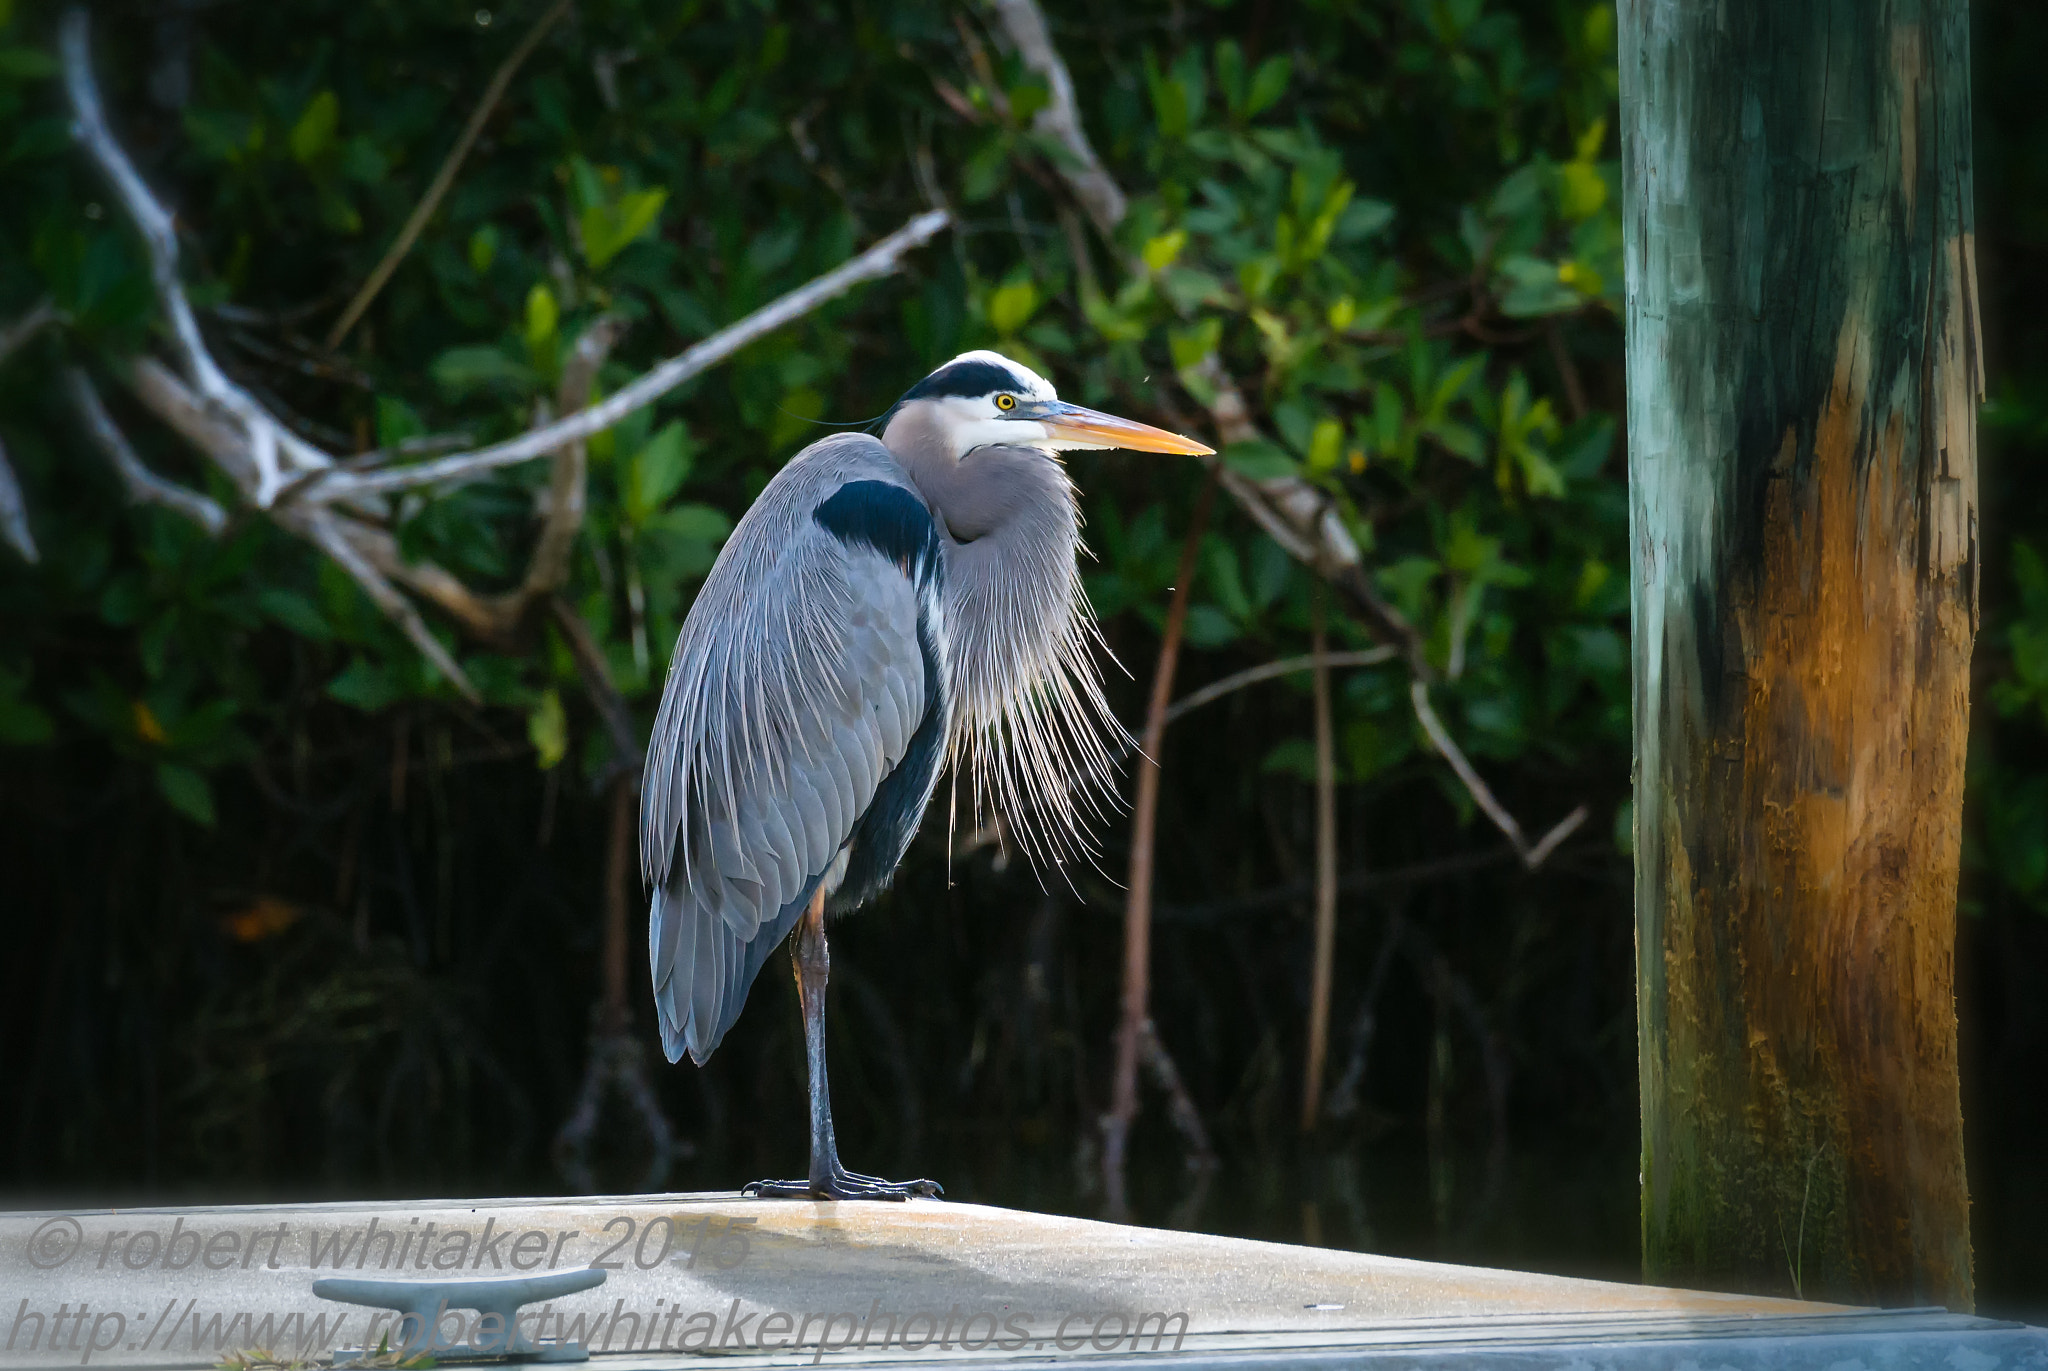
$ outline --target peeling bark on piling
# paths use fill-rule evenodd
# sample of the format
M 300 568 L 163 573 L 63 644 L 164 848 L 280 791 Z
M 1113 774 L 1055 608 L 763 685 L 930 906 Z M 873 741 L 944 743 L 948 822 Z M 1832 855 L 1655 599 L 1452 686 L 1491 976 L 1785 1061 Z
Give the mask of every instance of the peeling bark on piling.
M 1645 1275 L 1653 1280 L 1868 1302 L 1972 1304 L 1972 1276 L 1957 1075 L 1953 951 L 1970 652 L 1977 618 L 1976 406 L 1982 392 L 1972 229 L 1965 0 L 1621 0 L 1637 791 L 1635 823 Z

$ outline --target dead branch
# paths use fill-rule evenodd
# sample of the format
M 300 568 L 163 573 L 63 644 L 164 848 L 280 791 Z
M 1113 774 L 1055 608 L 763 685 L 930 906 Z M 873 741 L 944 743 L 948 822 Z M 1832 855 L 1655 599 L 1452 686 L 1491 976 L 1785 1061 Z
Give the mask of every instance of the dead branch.
M 1059 168 L 1060 174 L 1106 239 L 1111 237 L 1127 212 L 1127 198 L 1103 166 L 1086 135 L 1078 113 L 1071 74 L 1051 40 L 1043 14 L 1035 0 L 994 0 L 994 6 L 1025 67 L 1046 80 L 1050 98 L 1034 117 L 1033 130 L 1063 148 L 1070 162 Z
M 60 25 L 60 49 L 67 93 L 76 119 L 75 135 L 100 168 L 142 236 L 150 261 L 153 281 L 175 349 L 188 379 L 208 405 L 244 428 L 256 480 L 244 494 L 259 508 L 267 508 L 288 479 L 287 466 L 295 473 L 332 466 L 332 458 L 298 436 L 225 375 L 209 352 L 179 278 L 174 218 L 153 195 L 110 130 L 90 65 L 88 17 L 84 8 L 67 10 Z
M 18 480 L 8 459 L 4 443 L 0 443 L 0 534 L 24 561 L 33 564 L 39 562 L 39 552 L 27 519 L 26 506 Z
M 218 464 L 241 491 L 252 490 L 257 474 L 244 431 L 220 418 L 175 372 L 154 358 L 143 355 L 132 360 L 125 378 L 136 398 L 157 417 Z
M 1377 592 L 1365 570 L 1361 554 L 1335 503 L 1328 494 L 1298 475 L 1253 480 L 1243 476 L 1216 458 L 1223 472 L 1223 484 L 1244 511 L 1285 549 L 1332 585 L 1376 635 L 1402 649 L 1412 675 L 1432 682 L 1436 676 L 1421 633 Z M 1207 395 L 1207 404 L 1224 446 L 1261 439 L 1239 387 L 1213 353 L 1194 366 L 1188 378 Z
M 482 130 L 521 65 L 567 9 L 571 0 L 554 0 L 497 69 L 475 109 L 398 235 L 331 329 L 324 343 L 329 350 L 337 348 L 383 287 L 432 217 Z
M 1190 1172 L 1199 1174 L 1214 1170 L 1219 1163 L 1200 1116 L 1173 1059 L 1160 1039 L 1153 1021 L 1148 1017 L 1139 1028 L 1144 1063 L 1156 1086 L 1167 1096 L 1170 1119 L 1186 1145 L 1185 1165 Z
M 1501 805 L 1436 716 L 1426 693 L 1438 674 L 1428 659 L 1423 635 L 1373 588 L 1357 547 L 1331 498 L 1305 480 L 1294 475 L 1256 482 L 1232 472 L 1217 458 L 1225 487 L 1276 541 L 1342 593 L 1356 614 L 1405 657 L 1411 676 L 1411 702 L 1431 741 L 1479 806 L 1515 847 L 1527 868 L 1533 870 L 1587 817 L 1584 805 L 1578 808 L 1535 844 L 1529 844 L 1517 820 Z M 1258 438 L 1240 391 L 1213 353 L 1197 364 L 1195 379 L 1214 394 L 1209 406 L 1224 445 Z
M 1512 844 L 1528 870 L 1536 870 L 1554 849 L 1587 819 L 1589 811 L 1583 803 L 1577 807 L 1533 845 L 1529 843 L 1517 820 L 1506 810 L 1449 735 L 1430 703 L 1427 686 L 1422 680 L 1411 681 L 1410 698 L 1416 716 L 1433 746 L 1449 765 L 1479 807 Z
M 0 327 L 0 365 L 7 360 L 46 326 L 62 321 L 63 315 L 46 297 L 11 323 Z
M 531 603 L 557 590 L 567 579 L 570 555 L 585 514 L 586 439 L 578 438 L 565 442 L 553 457 L 544 520 L 522 586 L 513 598 L 508 617 L 516 621 Z M 587 406 L 599 371 L 625 327 L 625 320 L 610 314 L 593 321 L 579 337 L 564 366 L 557 401 L 565 411 Z
M 339 565 L 352 578 L 378 608 L 393 620 L 416 647 L 471 704 L 481 704 L 481 696 L 444 646 L 435 637 L 410 601 L 406 600 L 376 567 L 364 557 L 336 516 L 320 507 L 303 507 L 284 512 L 286 521 Z
M 619 335 L 619 321 L 602 318 L 584 331 L 566 367 L 559 401 L 576 412 L 507 442 L 396 470 L 360 471 L 304 439 L 222 371 L 209 350 L 179 276 L 175 219 L 151 191 L 111 132 L 91 66 L 87 12 L 74 8 L 62 19 L 59 51 L 79 142 L 100 168 L 142 236 L 180 374 L 147 355 L 130 359 L 125 378 L 140 402 L 218 465 L 245 500 L 334 559 L 464 697 L 476 702 L 477 692 L 398 586 L 438 606 L 475 638 L 500 642 L 564 582 L 583 510 L 584 441 L 761 337 L 836 298 L 857 284 L 895 272 L 905 255 L 951 223 L 946 211 L 926 212 L 856 257 L 652 369 L 596 406 L 586 406 L 597 370 Z M 541 533 L 520 589 L 503 596 L 479 596 L 443 567 L 406 561 L 386 528 L 386 494 L 428 484 L 460 482 L 504 466 L 550 454 L 555 458 Z M 81 375 L 72 385 L 83 415 L 134 494 L 176 508 L 216 530 L 227 518 L 211 500 L 161 481 L 141 465 Z M 44 307 L 0 333 L 8 350 L 56 317 Z M 8 521 L 0 511 L 9 542 L 31 550 L 25 519 Z M 616 737 L 626 737 L 606 700 L 593 691 Z M 545 18 L 529 36 L 528 48 L 554 19 Z
M 1165 715 L 1169 725 L 1191 711 L 1255 684 L 1282 676 L 1318 668 L 1332 669 L 1353 668 L 1379 664 L 1400 655 L 1395 647 L 1383 645 L 1369 650 L 1313 653 L 1279 660 L 1240 671 L 1193 692 L 1173 704 Z
M 146 467 L 105 408 L 85 372 L 75 367 L 66 369 L 67 389 L 88 431 L 120 476 L 132 502 L 158 504 L 200 524 L 211 535 L 218 535 L 227 523 L 227 515 L 214 500 L 156 475 Z
M 566 579 L 575 539 L 581 527 L 585 505 L 586 440 L 578 439 L 565 444 L 555 455 L 542 528 L 519 589 L 500 595 L 479 595 L 435 562 L 404 560 L 395 539 L 386 531 L 351 520 L 338 521 L 344 536 L 381 574 L 436 604 L 479 640 L 498 644 L 513 636 L 537 602 L 554 593 Z M 565 365 L 559 392 L 565 406 L 587 402 L 599 368 L 622 329 L 622 322 L 606 315 L 584 330 Z
M 1414 673 L 1426 681 L 1435 679 L 1421 635 L 1378 593 L 1363 569 L 1361 555 L 1333 500 L 1298 475 L 1252 480 L 1216 461 L 1222 484 L 1248 515 L 1293 556 L 1331 583 L 1384 640 L 1401 646 Z M 1034 125 L 1056 139 L 1071 155 L 1057 170 L 1108 241 L 1129 208 L 1127 199 L 1102 167 L 1082 129 L 1069 72 L 1053 44 L 1038 0 L 994 0 L 998 12 L 1027 66 L 1047 79 L 1051 98 Z M 1259 437 L 1240 389 L 1213 354 L 1197 365 L 1189 379 L 1202 391 L 1225 446 Z
M 407 561 L 400 552 L 397 539 L 385 529 L 338 515 L 332 520 L 337 531 L 359 555 L 383 577 L 405 587 L 437 606 L 477 639 L 492 644 L 504 637 L 502 620 L 490 597 L 478 595 L 438 564 L 428 561 Z
M 1555 825 L 1524 854 L 1523 858 L 1526 868 L 1533 870 L 1540 866 L 1556 848 L 1585 822 L 1590 812 L 1586 805 L 1581 804 Z
M 613 425 L 758 339 L 824 305 L 857 284 L 894 273 L 908 252 L 930 239 L 952 222 L 948 210 L 924 212 L 866 251 L 806 285 L 788 293 L 642 375 L 601 402 L 507 442 L 397 470 L 361 475 L 335 473 L 322 483 L 323 488 L 358 493 L 386 493 L 423 486 L 457 483 L 549 453 L 569 441 L 587 438 Z

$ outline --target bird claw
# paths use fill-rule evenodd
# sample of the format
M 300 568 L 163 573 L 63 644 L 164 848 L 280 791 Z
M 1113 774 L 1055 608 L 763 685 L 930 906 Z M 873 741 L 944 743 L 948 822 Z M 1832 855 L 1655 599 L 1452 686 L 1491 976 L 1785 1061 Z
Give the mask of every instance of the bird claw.
M 779 1181 L 762 1180 L 749 1183 L 741 1188 L 741 1194 L 771 1199 L 855 1200 L 906 1200 L 913 1197 L 943 1197 L 942 1187 L 936 1182 L 928 1179 L 894 1182 L 858 1173 L 837 1170 L 816 1181 L 806 1180 Z

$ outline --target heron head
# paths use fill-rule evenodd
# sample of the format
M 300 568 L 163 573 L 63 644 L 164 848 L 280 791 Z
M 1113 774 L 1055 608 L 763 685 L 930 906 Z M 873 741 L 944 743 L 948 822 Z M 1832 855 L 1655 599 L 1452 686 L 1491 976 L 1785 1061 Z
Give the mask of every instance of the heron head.
M 1019 363 L 992 351 L 978 350 L 960 354 L 911 387 L 884 420 L 883 441 L 895 448 L 890 435 L 919 431 L 939 441 L 955 460 L 977 448 L 989 446 L 1031 447 L 1050 452 L 1079 449 L 1124 449 L 1186 455 L 1209 455 L 1214 449 L 1171 432 L 1061 401 L 1051 383 Z

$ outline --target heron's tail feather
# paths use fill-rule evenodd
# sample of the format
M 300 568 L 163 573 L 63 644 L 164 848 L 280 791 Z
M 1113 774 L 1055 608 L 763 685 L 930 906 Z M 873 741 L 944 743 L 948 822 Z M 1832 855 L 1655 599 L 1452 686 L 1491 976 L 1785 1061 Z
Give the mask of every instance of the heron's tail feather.
M 700 1067 L 708 1060 L 738 1018 L 752 983 L 771 953 L 782 943 L 808 906 L 820 878 L 814 877 L 749 939 L 743 941 L 732 933 L 718 912 L 690 898 L 689 891 L 672 886 L 657 887 L 650 905 L 649 944 L 655 999 L 664 1052 L 670 1062 L 679 1061 L 686 1052 Z
M 673 895 L 665 887 L 656 886 L 651 900 L 648 927 L 650 963 L 654 976 L 654 996 L 664 1054 L 670 1063 L 680 1061 L 686 1046 L 684 1027 L 685 1013 L 675 997 L 674 961 L 681 910 L 677 908 Z

